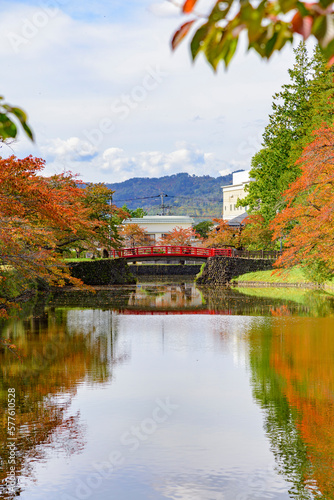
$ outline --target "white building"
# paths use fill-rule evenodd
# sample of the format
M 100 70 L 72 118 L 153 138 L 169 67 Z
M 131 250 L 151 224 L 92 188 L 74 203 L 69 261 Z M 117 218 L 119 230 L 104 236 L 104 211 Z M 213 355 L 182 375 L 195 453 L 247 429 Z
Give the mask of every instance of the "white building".
M 191 217 L 185 216 L 164 216 L 162 215 L 150 216 L 149 215 L 142 218 L 132 218 L 127 220 L 122 223 L 125 224 L 136 224 L 143 228 L 148 236 L 148 244 L 153 244 L 157 243 L 160 239 L 170 232 L 176 227 L 184 229 L 192 228 L 194 221 Z
M 245 186 L 252 180 L 249 176 L 249 171 L 243 171 L 239 172 L 233 173 L 232 185 L 222 186 L 223 194 L 223 200 L 224 204 L 223 209 L 223 219 L 230 222 L 235 219 L 238 226 L 247 215 L 247 207 L 237 206 L 236 207 L 238 199 L 243 199 L 246 195 Z

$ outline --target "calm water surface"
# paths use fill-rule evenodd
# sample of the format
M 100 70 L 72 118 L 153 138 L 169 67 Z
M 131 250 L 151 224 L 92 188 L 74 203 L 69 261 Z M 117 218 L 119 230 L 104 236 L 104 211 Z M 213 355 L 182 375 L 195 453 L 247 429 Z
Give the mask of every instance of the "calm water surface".
M 1 405 L 0 498 L 30 500 L 153 500 L 172 499 L 191 500 L 334 499 L 334 300 L 328 293 L 296 290 L 198 290 L 191 284 L 151 284 L 100 290 L 94 295 L 81 292 L 62 293 L 45 301 L 25 304 L 21 317 L 3 322 L 0 335 Z

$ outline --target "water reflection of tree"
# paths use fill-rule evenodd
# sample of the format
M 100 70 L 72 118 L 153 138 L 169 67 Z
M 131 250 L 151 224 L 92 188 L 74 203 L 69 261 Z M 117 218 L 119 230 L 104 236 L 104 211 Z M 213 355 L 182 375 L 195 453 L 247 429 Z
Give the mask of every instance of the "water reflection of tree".
M 289 310 L 296 312 L 300 306 L 291 301 L 256 296 L 249 295 L 242 292 L 235 288 L 217 287 L 199 287 L 206 305 L 207 309 L 228 314 L 241 315 L 262 315 L 266 316 L 271 315 L 271 309 L 274 307 L 279 307 L 288 304 Z
M 232 314 L 243 315 L 287 316 L 291 315 L 324 317 L 325 316 L 334 315 L 334 297 L 322 290 L 313 290 L 274 288 L 243 288 L 241 291 L 239 288 L 211 287 L 199 287 L 206 305 L 208 309 L 218 311 L 228 311 Z
M 96 288 L 94 293 L 82 290 L 63 290 L 48 298 L 48 305 L 55 307 L 76 307 L 97 308 L 109 309 L 126 307 L 128 303 L 130 295 L 136 290 L 136 286 L 128 285 L 129 286 L 115 287 L 114 288 L 108 287 L 102 287 Z
M 80 422 L 79 413 L 72 415 L 68 411 L 73 397 L 76 393 L 78 384 L 84 380 L 93 383 L 100 383 L 110 379 L 111 369 L 107 357 L 100 355 L 105 349 L 105 338 L 94 338 L 86 332 L 78 331 L 69 333 L 66 326 L 66 309 L 56 310 L 51 309 L 37 317 L 32 317 L 27 320 L 9 321 L 2 325 L 1 339 L 11 339 L 12 350 L 8 349 L 5 341 L 0 344 L 0 392 L 1 424 L 0 437 L 2 445 L 1 453 L 2 465 L 0 469 L 1 498 L 12 498 L 16 496 L 5 492 L 3 480 L 8 476 L 8 460 L 9 456 L 7 428 L 7 402 L 8 388 L 15 388 L 16 396 L 16 477 L 30 476 L 33 462 L 42 458 L 50 447 L 60 453 L 70 455 L 81 451 L 84 446 L 84 427 Z M 18 485 L 16 495 L 21 493 Z M 13 353 L 15 348 L 17 356 Z
M 307 318 L 296 318 L 292 321 L 276 320 L 261 327 L 253 327 L 249 333 L 253 395 L 264 411 L 265 419 L 265 429 L 269 437 L 279 471 L 293 485 L 290 491 L 291 497 L 297 499 L 334 498 L 334 461 L 333 457 L 334 447 L 334 404 L 333 400 L 334 386 L 334 353 L 333 318 L 328 318 L 319 320 Z

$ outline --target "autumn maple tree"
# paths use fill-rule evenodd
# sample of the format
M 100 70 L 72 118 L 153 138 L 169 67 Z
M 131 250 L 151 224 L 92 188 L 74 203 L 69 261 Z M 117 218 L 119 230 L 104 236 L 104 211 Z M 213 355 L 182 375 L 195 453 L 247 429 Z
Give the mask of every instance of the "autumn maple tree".
M 122 239 L 122 246 L 126 248 L 127 247 L 131 247 L 142 246 L 147 244 L 147 239 L 148 237 L 145 229 L 138 224 L 134 223 L 127 223 L 129 224 L 124 224 L 120 231 L 120 236 Z
M 216 226 L 208 233 L 208 237 L 205 242 L 205 246 L 211 248 L 219 248 L 227 246 L 232 246 L 238 249 L 241 245 L 241 241 L 240 239 L 241 233 L 241 228 L 234 228 L 230 226 L 226 220 L 220 219 L 212 219 Z
M 275 264 L 282 267 L 290 267 L 297 264 L 301 264 L 308 268 L 317 268 L 323 271 L 327 269 L 329 274 L 334 274 L 334 256 L 333 252 L 334 236 L 334 128 L 326 127 L 314 132 L 314 140 L 305 148 L 301 157 L 298 161 L 301 171 L 300 177 L 282 194 L 287 204 L 285 209 L 275 217 L 271 224 L 274 239 L 284 238 L 284 252 Z
M 124 210 L 117 207 L 112 203 L 112 197 L 114 192 L 103 183 L 88 183 L 84 185 L 75 177 L 71 176 L 66 178 L 66 181 L 74 187 L 83 187 L 81 195 L 81 202 L 85 210 L 85 216 L 91 223 L 90 225 L 80 224 L 76 227 L 75 231 L 70 227 L 65 230 L 61 228 L 58 239 L 57 250 L 62 253 L 74 248 L 78 257 L 82 251 L 87 251 L 96 252 L 97 247 L 105 248 L 108 250 L 119 247 L 121 243 L 118 227 L 118 221 L 127 217 L 127 213 Z M 64 182 L 64 177 L 60 180 Z
M 160 239 L 158 243 L 161 245 L 180 245 L 189 246 L 196 238 L 198 243 L 201 239 L 199 234 L 192 228 L 184 228 L 176 226 L 175 228 Z
M 242 230 L 241 235 L 242 246 L 247 248 L 249 250 L 271 250 L 275 248 L 275 243 L 272 239 L 273 231 L 269 229 L 265 222 L 263 215 L 260 213 L 254 213 L 245 218 L 243 222 L 244 226 Z
M 87 193 L 77 178 L 70 173 L 46 177 L 42 176 L 44 161 L 38 158 L 28 157 L 20 160 L 13 156 L 6 159 L 0 159 L 0 261 L 1 267 L 0 274 L 2 303 L 6 303 L 6 282 L 17 283 L 17 293 L 24 291 L 33 282 L 46 285 L 64 285 L 67 279 L 72 284 L 81 285 L 80 281 L 70 276 L 67 267 L 60 257 L 64 246 L 75 245 L 78 240 L 93 243 L 99 242 L 101 232 L 105 228 L 109 229 L 108 220 L 104 220 L 93 212 L 94 206 L 87 204 Z
M 184 0 L 181 5 L 182 13 L 191 17 L 176 31 L 172 39 L 171 46 L 174 50 L 190 31 L 193 31 L 190 47 L 193 61 L 202 52 L 209 63 L 215 70 L 221 61 L 228 66 L 236 51 L 240 35 L 244 32 L 248 39 L 248 50 L 253 49 L 263 58 L 269 59 L 273 53 L 282 49 L 287 42 L 293 42 L 297 35 L 301 35 L 305 41 L 312 35 L 318 42 L 327 60 L 332 65 L 334 58 L 333 3 L 329 0 L 320 0 L 316 2 L 302 2 L 298 0 L 264 0 L 255 3 L 250 0 L 241 0 L 212 1 L 209 13 L 203 12 L 201 2 L 197 0 Z

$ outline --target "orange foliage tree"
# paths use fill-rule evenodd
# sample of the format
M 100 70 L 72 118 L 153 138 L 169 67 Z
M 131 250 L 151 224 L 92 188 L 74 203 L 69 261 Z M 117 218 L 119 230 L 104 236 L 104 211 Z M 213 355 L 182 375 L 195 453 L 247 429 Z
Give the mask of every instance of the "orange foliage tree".
M 287 203 L 287 207 L 275 217 L 271 224 L 273 231 L 273 238 L 277 239 L 280 237 L 284 238 L 284 250 L 282 255 L 276 262 L 276 266 L 288 267 L 298 264 L 309 267 L 322 266 L 332 273 L 334 272 L 334 256 L 333 252 L 334 230 L 334 128 L 325 127 L 314 132 L 315 137 L 312 143 L 306 146 L 301 157 L 297 162 L 301 168 L 301 176 L 289 186 L 283 195 Z
M 192 228 L 183 228 L 176 226 L 175 228 L 159 240 L 159 244 L 164 245 L 180 245 L 189 246 L 196 238 L 197 241 L 201 240 L 200 235 Z
M 87 228 L 84 224 L 78 227 L 75 233 L 69 227 L 66 231 L 62 230 L 59 239 L 57 247 L 60 251 L 65 251 L 71 249 L 75 249 L 78 257 L 83 250 L 95 252 L 98 247 L 111 248 L 116 248 L 120 246 L 120 236 L 118 231 L 119 219 L 129 216 L 124 210 L 115 206 L 112 202 L 112 197 L 114 192 L 103 183 L 87 183 L 83 190 L 82 204 L 87 209 L 86 218 L 92 222 L 93 233 L 87 232 Z M 79 186 L 77 178 L 69 177 L 66 182 L 71 183 L 73 187 Z
M 123 247 L 133 247 L 146 245 L 148 236 L 147 235 L 144 228 L 143 228 L 138 224 L 132 223 L 124 224 L 120 232 L 120 235 L 122 239 L 122 243 Z
M 272 238 L 273 236 L 273 231 L 269 229 L 265 222 L 264 218 L 261 213 L 255 214 L 249 215 L 244 221 L 244 227 L 241 233 L 241 239 L 243 247 L 245 247 L 250 250 L 269 250 L 274 249 L 275 243 Z
M 81 281 L 70 277 L 66 266 L 59 257 L 64 245 L 74 245 L 78 240 L 97 241 L 99 235 L 98 231 L 106 222 L 92 217 L 91 208 L 86 206 L 84 202 L 86 194 L 76 177 L 69 173 L 46 177 L 40 175 L 44 168 L 44 160 L 31 157 L 23 159 L 18 159 L 13 156 L 6 159 L 0 159 L 0 262 L 1 266 L 0 275 L 0 285 L 9 280 L 18 282 L 18 292 L 23 292 L 32 281 L 61 286 L 68 280 L 73 284 L 80 285 Z
M 241 244 L 241 228 L 233 228 L 229 226 L 228 222 L 222 219 L 213 219 L 213 223 L 218 224 L 212 229 L 208 235 L 208 239 L 204 242 L 206 247 L 215 248 L 219 248 L 227 246 L 232 246 L 236 248 L 240 248 Z

